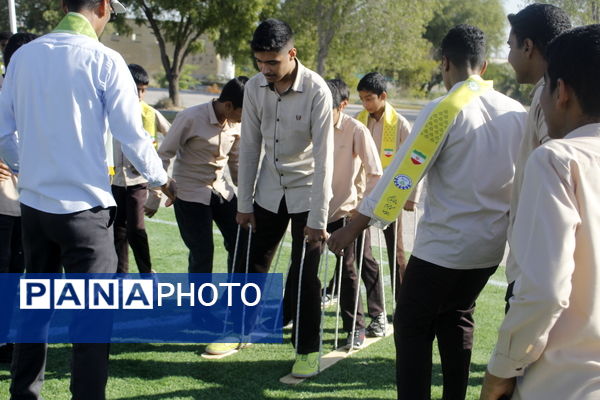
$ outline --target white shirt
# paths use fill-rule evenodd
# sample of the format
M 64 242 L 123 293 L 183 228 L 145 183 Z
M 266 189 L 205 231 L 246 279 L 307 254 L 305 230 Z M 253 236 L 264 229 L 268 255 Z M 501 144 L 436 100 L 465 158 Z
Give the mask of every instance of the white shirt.
M 46 212 L 60 214 L 77 212 L 98 206 L 107 207 L 116 205 L 111 193 L 104 143 L 109 123 L 113 135 L 121 143 L 124 155 L 148 181 L 152 188 L 167 182 L 167 176 L 149 138 L 144 132 L 140 116 L 141 111 L 134 82 L 123 58 L 116 52 L 87 36 L 67 33 L 51 33 L 25 45 L 14 54 L 0 96 L 0 156 L 15 170 L 19 170 L 20 201 L 33 208 Z
M 510 243 L 520 274 L 516 282 L 510 308 L 499 330 L 498 341 L 488 368 L 493 375 L 507 378 L 518 376 L 516 391 L 512 399 L 539 400 L 600 400 L 600 208 L 597 203 L 600 198 L 600 124 L 590 124 L 574 130 L 563 139 L 552 140 L 542 145 L 531 154 L 525 168 L 525 174 L 515 221 L 511 232 Z
M 424 202 L 424 213 L 418 225 L 414 248 L 412 254 L 421 259 L 443 267 L 455 269 L 476 269 L 498 265 L 504 254 L 510 197 L 516 157 L 523 134 L 526 112 L 521 104 L 494 90 L 488 90 L 481 96 L 471 101 L 458 114 L 443 143 L 432 157 L 426 173 L 426 196 Z M 394 159 L 373 191 L 360 205 L 359 212 L 372 217 L 374 208 L 388 183 L 393 179 L 400 163 L 430 114 L 444 97 L 431 101 L 423 110 L 416 120 L 411 134 L 399 150 Z M 456 90 L 463 82 L 458 82 L 449 92 Z

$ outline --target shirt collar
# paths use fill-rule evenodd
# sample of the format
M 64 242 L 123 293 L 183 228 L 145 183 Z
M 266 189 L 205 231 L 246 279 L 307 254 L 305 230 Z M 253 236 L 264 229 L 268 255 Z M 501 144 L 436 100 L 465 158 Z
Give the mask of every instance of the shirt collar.
M 345 113 L 341 112 L 340 114 L 340 118 L 339 118 L 337 123 L 335 124 L 334 128 L 340 130 L 342 129 L 342 125 L 345 118 L 347 118 L 347 116 Z
M 81 14 L 73 12 L 69 12 L 60 22 L 57 27 L 53 31 L 53 33 L 63 33 L 78 34 L 87 36 L 95 40 L 98 40 L 98 37 L 91 24 L 88 19 Z
M 530 93 L 530 97 L 533 98 L 534 95 L 538 89 L 539 88 L 544 85 L 545 79 L 544 81 L 544 77 L 542 77 L 535 85 L 531 91 Z
M 212 100 L 212 101 L 208 103 L 209 115 L 209 120 L 210 124 L 217 125 L 221 127 L 225 125 L 221 124 L 218 119 L 215 112 L 214 107 L 214 102 L 217 100 Z
M 567 134 L 564 138 L 567 139 L 581 137 L 593 137 L 600 138 L 600 123 L 593 123 L 584 125 L 574 130 Z
M 305 68 L 300 61 L 296 57 L 295 62 L 296 60 L 297 70 L 295 79 L 292 85 L 288 91 L 295 91 L 300 93 L 304 91 L 304 72 Z M 275 90 L 270 83 L 266 79 L 262 73 L 260 75 L 260 87 L 269 87 L 271 90 Z

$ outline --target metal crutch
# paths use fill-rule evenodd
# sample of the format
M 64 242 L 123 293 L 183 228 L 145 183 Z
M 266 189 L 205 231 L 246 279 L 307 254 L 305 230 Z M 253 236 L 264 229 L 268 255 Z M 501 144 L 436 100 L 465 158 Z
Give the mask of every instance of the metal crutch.
M 382 303 L 383 309 L 383 313 L 385 317 L 384 327 L 384 331 L 387 332 L 387 325 L 388 323 L 386 307 L 385 287 L 384 282 L 383 252 L 381 236 L 382 229 L 377 229 L 378 242 L 379 252 L 379 260 L 380 258 L 379 267 L 379 282 L 381 290 Z
M 351 337 L 351 342 L 350 347 L 348 351 L 351 352 L 354 348 L 354 337 L 356 329 L 356 322 L 360 292 L 360 285 L 357 289 L 355 296 L 354 309 L 352 326 Z M 363 260 L 362 255 L 364 251 L 365 237 L 364 231 L 361 241 L 360 248 L 360 252 L 361 256 L 358 265 L 358 269 L 357 273 L 359 277 L 361 276 Z

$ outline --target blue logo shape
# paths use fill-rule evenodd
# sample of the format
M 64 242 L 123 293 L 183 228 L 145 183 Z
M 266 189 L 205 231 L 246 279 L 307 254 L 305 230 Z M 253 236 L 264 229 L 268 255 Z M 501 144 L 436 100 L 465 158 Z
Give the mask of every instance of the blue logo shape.
M 395 186 L 400 189 L 403 190 L 407 190 L 411 188 L 412 186 L 412 179 L 406 175 L 402 174 L 395 176 L 393 180 Z

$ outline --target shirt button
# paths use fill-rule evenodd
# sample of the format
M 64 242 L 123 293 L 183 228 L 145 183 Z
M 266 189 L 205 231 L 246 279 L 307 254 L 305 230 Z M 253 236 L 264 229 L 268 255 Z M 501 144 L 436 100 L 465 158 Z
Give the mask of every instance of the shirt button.
M 283 100 L 280 98 L 279 97 L 278 102 L 281 102 Z
M 278 162 L 278 158 L 276 158 L 275 161 Z
M 287 189 L 287 186 L 284 186 L 284 189 Z
M 278 118 L 275 120 L 278 122 L 281 120 Z
M 282 177 L 285 175 L 282 173 L 279 175 Z
M 280 141 L 277 139 L 274 141 L 277 143 Z

